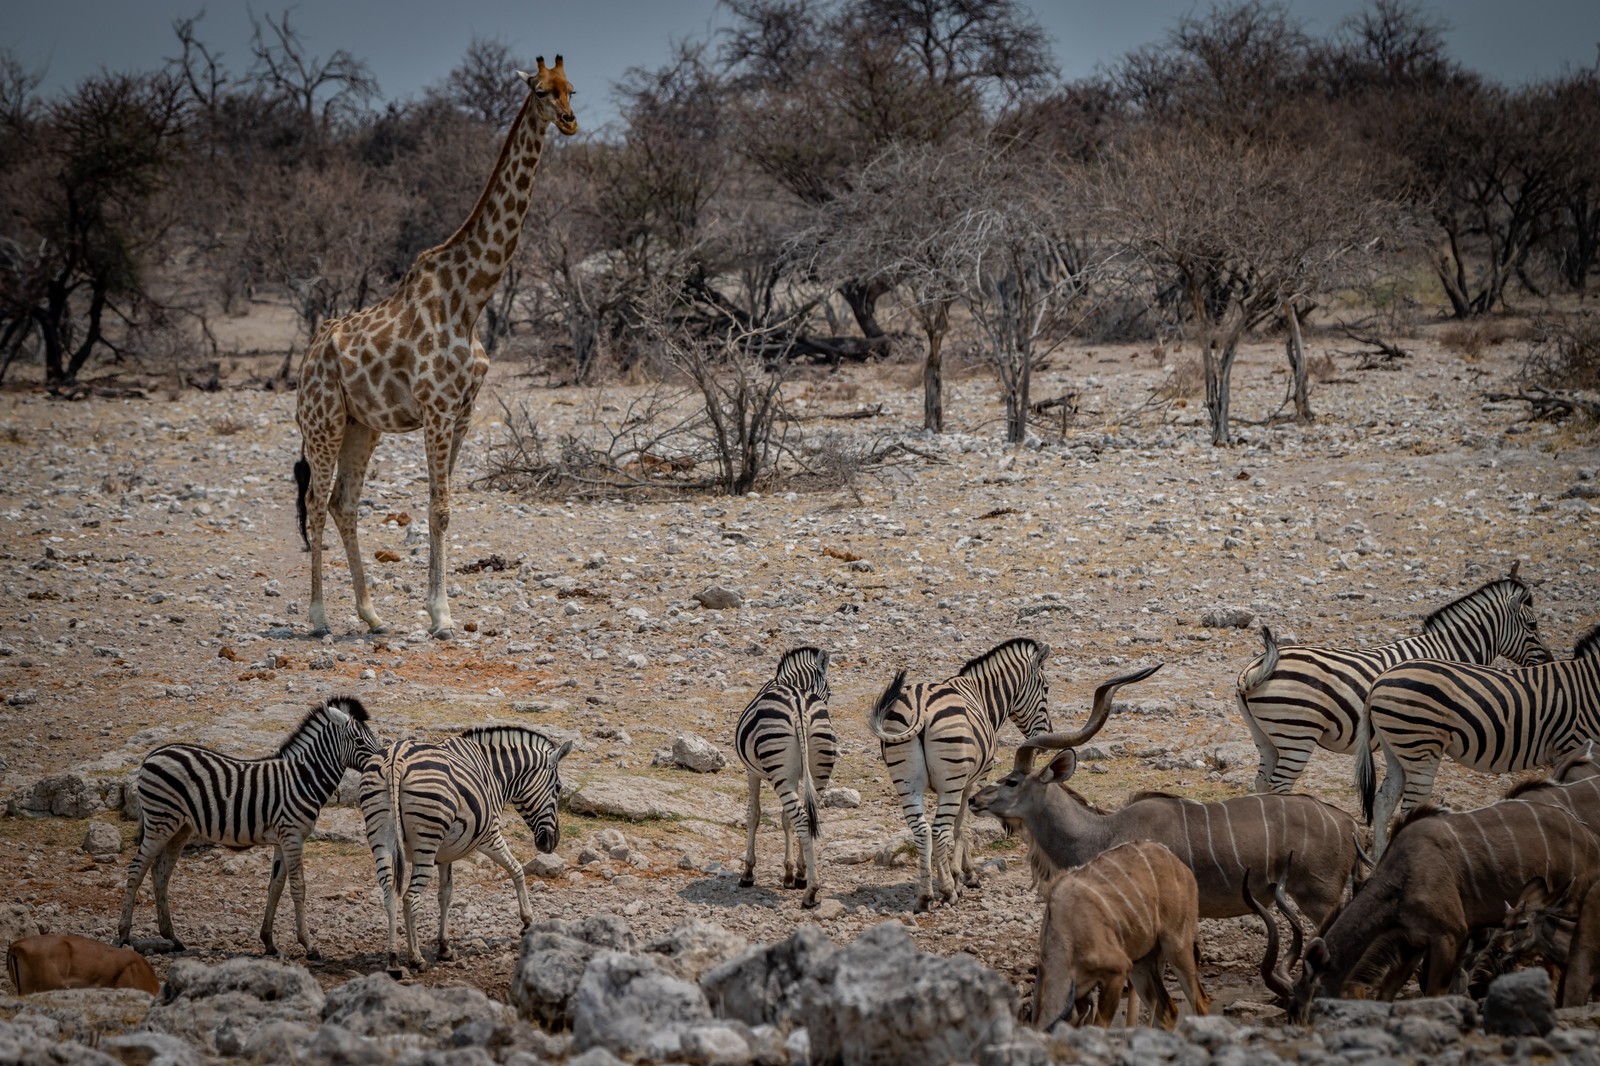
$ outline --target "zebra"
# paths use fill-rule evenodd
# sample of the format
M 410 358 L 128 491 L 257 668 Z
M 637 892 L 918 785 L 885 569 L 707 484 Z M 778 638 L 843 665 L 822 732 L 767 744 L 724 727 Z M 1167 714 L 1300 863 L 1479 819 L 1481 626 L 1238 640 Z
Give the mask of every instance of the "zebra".
M 1418 660 L 1389 669 L 1375 681 L 1366 702 L 1357 737 L 1356 781 L 1367 823 L 1374 826 L 1374 856 L 1382 855 L 1391 816 L 1414 808 L 1429 797 L 1442 758 L 1447 755 L 1466 767 L 1497 774 L 1549 765 L 1585 741 L 1600 736 L 1600 624 L 1577 641 L 1572 658 L 1506 670 L 1434 659 Z M 1384 752 L 1387 772 L 1381 790 L 1376 791 L 1371 737 Z
M 770 781 L 781 805 L 785 845 L 783 887 L 805 889 L 801 907 L 816 907 L 821 875 L 815 860 L 814 841 L 819 834 L 818 791 L 826 787 L 837 759 L 837 738 L 829 717 L 828 652 L 810 646 L 793 649 L 781 657 L 773 680 L 766 684 L 743 710 L 735 730 L 735 747 L 746 769 L 748 791 L 747 848 L 741 886 L 753 885 L 762 780 Z M 803 864 L 797 873 L 794 861 L 796 839 Z
M 501 832 L 501 811 L 510 802 L 533 834 L 537 850 L 552 853 L 561 839 L 556 809 L 560 793 L 559 764 L 574 745 L 570 740 L 559 745 L 531 728 L 509 725 L 472 727 L 438 744 L 414 738 L 401 739 L 366 764 L 361 777 L 360 804 L 388 919 L 388 968 L 396 973 L 396 889 L 406 878 L 406 862 L 413 864 L 403 903 L 410 966 L 420 972 L 428 967 L 419 949 L 414 909 L 436 866 L 440 868 L 438 890 L 439 914 L 438 957 L 441 962 L 453 958 L 448 939 L 448 915 L 453 887 L 451 864 L 479 850 L 511 874 L 524 930 L 532 923 L 533 915 L 522 869 Z
M 1012 638 L 965 664 L 957 675 L 940 682 L 906 685 L 902 669 L 883 693 L 869 715 L 869 728 L 879 738 L 882 753 L 901 799 L 903 814 L 919 849 L 920 879 L 915 911 L 926 912 L 933 900 L 933 881 L 936 873 L 940 898 L 951 902 L 956 896 L 955 870 L 959 868 L 967 886 L 978 884 L 965 839 L 966 802 L 992 764 L 997 731 L 1008 716 L 1026 737 L 1051 731 L 1047 702 L 1048 686 L 1042 668 L 1050 647 L 1030 638 Z M 931 827 L 925 813 L 925 792 L 931 787 L 938 801 Z
M 129 868 L 117 943 L 128 945 L 136 895 L 147 870 L 152 871 L 159 930 L 177 952 L 185 949 L 173 929 L 168 901 L 168 882 L 190 836 L 235 849 L 273 844 L 275 852 L 261 936 L 266 955 L 278 954 L 273 935 L 275 913 L 286 878 L 295 909 L 297 936 L 309 960 L 321 958 L 308 933 L 304 905 L 303 847 L 321 809 L 337 789 L 345 769 L 359 769 L 382 749 L 364 706 L 354 697 L 336 697 L 314 706 L 272 756 L 245 760 L 193 744 L 167 744 L 150 751 L 141 765 L 137 784 L 142 840 Z
M 1246 666 L 1237 679 L 1237 703 L 1261 758 L 1253 791 L 1289 793 L 1317 746 L 1342 755 L 1352 752 L 1366 694 L 1378 674 L 1401 662 L 1425 657 L 1489 664 L 1498 654 L 1522 666 L 1548 662 L 1552 656 L 1538 636 L 1530 592 L 1513 568 L 1508 577 L 1493 581 L 1437 610 L 1425 620 L 1421 633 L 1366 651 L 1307 646 L 1279 647 L 1269 627 L 1261 630 L 1266 649 Z

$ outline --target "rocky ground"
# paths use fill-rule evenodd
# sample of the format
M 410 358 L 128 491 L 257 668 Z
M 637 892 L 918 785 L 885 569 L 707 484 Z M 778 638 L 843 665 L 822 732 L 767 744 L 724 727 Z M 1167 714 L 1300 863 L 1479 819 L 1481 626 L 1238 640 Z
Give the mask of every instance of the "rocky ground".
M 1598 620 L 1594 543 L 1600 528 L 1600 435 L 1585 427 L 1523 422 L 1525 405 L 1483 400 L 1515 371 L 1516 344 L 1469 359 L 1423 336 L 1397 370 L 1355 371 L 1346 360 L 1315 392 L 1316 425 L 1261 424 L 1282 398 L 1281 350 L 1266 344 L 1245 352 L 1234 374 L 1239 443 L 1213 449 L 1198 405 L 1152 408 L 1142 402 L 1169 374 L 1146 347 L 1064 351 L 1034 385 L 1037 397 L 1082 390 L 1078 416 L 1014 450 L 1002 446 L 992 382 L 972 375 L 951 384 L 955 433 L 923 438 L 915 376 L 908 367 L 856 368 L 794 386 L 809 416 L 883 404 L 876 419 L 802 422 L 805 431 L 904 438 L 921 456 L 842 491 L 772 490 L 740 499 L 534 500 L 474 486 L 503 427 L 496 397 L 527 408 L 548 436 L 615 423 L 639 390 L 536 388 L 512 366 L 495 369 L 460 468 L 450 535 L 455 642 L 425 637 L 426 478 L 416 437 L 380 445 L 363 497 L 362 544 L 388 635 L 363 632 L 338 558 L 329 573 L 330 639 L 307 635 L 308 564 L 293 526 L 293 395 L 241 389 L 60 402 L 24 385 L 0 393 L 0 694 L 0 794 L 15 816 L 0 819 L 11 928 L 112 935 L 134 826 L 119 817 L 122 785 L 150 746 L 178 738 L 263 755 L 319 697 L 352 692 L 365 700 L 384 736 L 515 720 L 578 739 L 562 773 L 572 795 L 557 861 L 529 877 L 540 917 L 619 913 L 646 939 L 698 918 L 760 943 L 786 938 L 801 919 L 796 895 L 778 887 L 782 851 L 769 792 L 756 888 L 735 885 L 744 845 L 744 778 L 736 766 L 700 774 L 657 755 L 685 734 L 713 742 L 730 758 L 737 714 L 786 648 L 812 642 L 832 651 L 833 714 L 841 736 L 838 806 L 825 811 L 823 907 L 809 915 L 838 944 L 887 918 L 903 919 L 922 950 L 971 953 L 1025 989 L 1039 916 L 1017 845 L 979 822 L 989 876 L 955 905 L 913 917 L 914 873 L 892 789 L 864 723 L 867 706 L 899 667 L 933 680 L 1011 635 L 1048 641 L 1056 721 L 1080 718 L 1096 682 L 1133 666 L 1164 661 L 1163 671 L 1128 690 L 1075 784 L 1103 806 L 1149 786 L 1207 799 L 1247 790 L 1256 755 L 1233 704 L 1234 677 L 1259 647 L 1258 621 L 1288 640 L 1360 646 L 1411 632 L 1430 610 L 1521 563 L 1547 641 L 1563 650 Z M 308 859 L 310 921 L 325 958 L 310 969 L 326 989 L 382 967 L 383 921 L 357 812 L 330 806 Z M 174 917 L 194 959 L 213 962 L 254 951 L 271 856 L 210 850 L 187 856 L 174 879 Z M 515 900 L 499 869 L 486 861 L 458 867 L 453 924 L 460 957 L 416 978 L 506 996 L 518 945 Z M 1263 942 L 1252 919 L 1202 923 L 1204 983 L 1240 1016 L 1271 1021 L 1253 968 Z M 1319 755 L 1304 781 L 1309 790 L 1354 811 L 1348 760 Z M 1436 794 L 1453 805 L 1473 806 L 1509 783 L 1446 766 Z M 738 592 L 738 607 L 704 608 L 693 597 L 714 585 Z M 148 885 L 135 915 L 135 936 L 155 936 Z M 532 837 L 517 823 L 508 833 L 520 857 L 533 857 Z M 298 960 L 288 917 L 281 911 L 277 940 Z M 256 369 L 241 359 L 223 378 L 243 381 Z

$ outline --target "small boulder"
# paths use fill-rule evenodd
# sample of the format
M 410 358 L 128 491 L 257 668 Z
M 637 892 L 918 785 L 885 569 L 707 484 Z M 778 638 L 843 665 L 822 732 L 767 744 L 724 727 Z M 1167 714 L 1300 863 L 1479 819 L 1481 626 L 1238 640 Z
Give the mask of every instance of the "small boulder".
M 756 946 L 710 970 L 699 981 L 716 1016 L 739 1020 L 751 1026 L 770 1024 L 782 1029 L 791 1026 L 799 1009 L 802 982 L 821 967 L 838 950 L 818 926 L 807 923 L 799 926 L 789 938 L 775 943 Z
M 1239 607 L 1216 606 L 1203 612 L 1200 621 L 1201 626 L 1207 628 L 1251 628 L 1257 623 L 1257 613 L 1249 608 Z
M 171 965 L 161 995 L 145 1017 L 147 1028 L 179 1037 L 208 1055 L 239 1056 L 257 1027 L 278 1020 L 314 1025 L 319 1021 L 325 997 L 315 978 L 303 967 L 268 959 L 239 957 L 213 967 L 192 959 L 178 959 Z
M 524 866 L 524 872 L 545 878 L 557 877 L 566 871 L 567 861 L 557 853 L 536 853 Z
M 1483 1029 L 1486 1034 L 1505 1036 L 1545 1036 L 1555 1027 L 1556 1019 L 1552 988 L 1548 972 L 1537 967 L 1502 975 L 1491 983 L 1483 1005 Z
M 700 919 L 692 919 L 679 925 L 666 935 L 648 944 L 645 950 L 664 957 L 669 969 L 677 975 L 691 981 L 698 981 L 705 972 L 747 949 L 750 943 L 747 938 L 713 923 Z
M 79 819 L 87 818 L 108 807 L 104 791 L 98 782 L 81 772 L 71 771 L 45 776 L 17 790 L 8 802 L 8 810 L 12 815 L 51 816 Z M 120 807 L 121 787 L 117 785 L 117 800 Z
M 123 843 L 121 834 L 115 826 L 105 822 L 96 821 L 89 824 L 82 845 L 84 851 L 93 857 L 98 862 L 110 862 L 122 851 Z
M 742 594 L 735 590 L 721 586 L 713 585 L 691 597 L 704 608 L 714 610 L 731 609 L 741 607 L 744 601 Z
M 322 1011 L 322 1021 L 336 1023 L 358 1035 L 374 1037 L 389 1044 L 413 1035 L 436 1043 L 466 1024 L 477 1020 L 499 1025 L 511 1021 L 511 1012 L 505 1005 L 493 1003 L 479 989 L 461 986 L 426 987 L 400 984 L 382 971 L 348 981 L 328 992 Z
M 850 809 L 859 808 L 861 803 L 861 797 L 858 790 L 844 787 L 831 787 L 823 790 L 820 797 L 823 807 L 827 808 Z
M 704 738 L 691 734 L 683 734 L 675 738 L 672 749 L 674 765 L 700 773 L 708 773 L 720 771 L 727 765 L 726 757 L 718 747 Z
M 550 921 L 534 924 L 523 935 L 508 995 L 520 1019 L 557 1030 L 571 1026 L 573 998 L 591 958 L 604 951 L 634 951 L 638 943 L 626 921 L 615 915 L 598 913 L 578 922 Z

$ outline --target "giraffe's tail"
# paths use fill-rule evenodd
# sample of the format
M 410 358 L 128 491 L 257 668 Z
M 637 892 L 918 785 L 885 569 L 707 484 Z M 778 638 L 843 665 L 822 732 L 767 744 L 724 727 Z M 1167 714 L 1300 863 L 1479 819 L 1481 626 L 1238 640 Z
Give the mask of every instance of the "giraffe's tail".
M 311 468 L 303 453 L 294 466 L 294 476 L 297 488 L 297 509 L 299 530 L 306 550 L 310 550 L 308 533 L 307 498 L 311 477 Z

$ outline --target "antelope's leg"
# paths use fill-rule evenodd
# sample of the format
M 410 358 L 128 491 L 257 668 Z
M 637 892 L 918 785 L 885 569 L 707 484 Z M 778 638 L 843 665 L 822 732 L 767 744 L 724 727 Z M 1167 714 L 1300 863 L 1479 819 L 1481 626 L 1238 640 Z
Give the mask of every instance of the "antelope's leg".
M 756 836 L 759 823 L 761 806 L 760 799 L 761 776 L 747 768 L 747 847 L 744 872 L 739 883 L 742 887 L 748 887 L 754 884 L 754 869 L 756 858 Z
M 1128 971 L 1110 973 L 1099 985 L 1099 998 L 1095 1018 L 1095 1024 L 1108 1028 L 1113 1020 L 1128 983 Z

